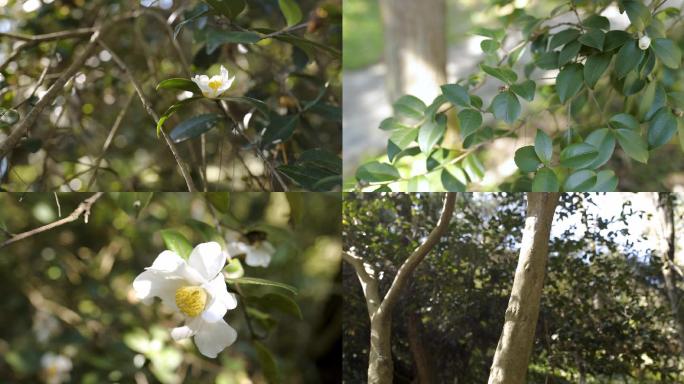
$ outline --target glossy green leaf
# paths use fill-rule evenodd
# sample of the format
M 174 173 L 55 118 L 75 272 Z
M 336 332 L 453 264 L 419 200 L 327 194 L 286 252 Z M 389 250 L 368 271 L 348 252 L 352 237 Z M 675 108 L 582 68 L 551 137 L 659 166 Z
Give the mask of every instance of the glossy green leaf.
M 179 232 L 174 230 L 168 229 L 160 230 L 160 234 L 164 242 L 167 249 L 175 253 L 184 259 L 188 258 L 193 248 L 189 241 Z
M 359 180 L 371 182 L 382 182 L 393 181 L 399 179 L 400 175 L 397 169 L 393 166 L 389 164 L 374 161 L 361 165 L 356 172 L 356 178 Z
M 593 89 L 596 84 L 600 78 L 609 66 L 611 61 L 612 55 L 608 53 L 598 54 L 589 56 L 586 61 L 583 71 L 584 79 L 589 88 Z
M 598 155 L 594 161 L 586 167 L 588 168 L 595 169 L 606 163 L 611 158 L 615 148 L 615 138 L 613 132 L 607 128 L 601 128 L 603 129 L 598 129 L 590 133 L 585 140 L 586 143 L 595 147 L 598 151 Z
M 283 283 L 260 278 L 246 277 L 234 279 L 225 279 L 228 284 L 254 285 L 267 286 L 282 289 L 290 292 L 295 295 L 299 293 L 296 288 L 290 285 Z
M 535 138 L 534 148 L 537 156 L 543 163 L 547 164 L 551 161 L 553 153 L 553 144 L 551 138 L 542 130 L 538 129 Z
M 546 52 L 539 56 L 535 63 L 539 68 L 548 70 L 555 69 L 559 68 L 559 53 L 554 51 L 550 52 Z
M 211 29 L 207 34 L 207 39 L 206 52 L 210 55 L 220 46 L 227 43 L 236 44 L 240 43 L 243 44 L 253 44 L 261 40 L 261 36 L 255 32 L 249 31 L 229 31 L 217 30 Z
M 623 0 L 622 4 L 632 24 L 637 30 L 642 31 L 650 24 L 651 20 L 651 14 L 649 9 L 639 0 Z
M 552 50 L 556 48 L 564 45 L 568 43 L 577 39 L 580 35 L 580 31 L 576 29 L 572 28 L 568 28 L 558 32 L 552 36 L 549 45 L 549 50 Z
M 666 144 L 669 142 L 677 131 L 677 120 L 668 107 L 662 107 L 655 115 L 651 121 L 647 137 L 648 144 L 650 149 L 656 148 Z
M 423 118 L 425 110 L 428 107 L 421 100 L 414 96 L 408 95 L 404 95 L 399 98 L 393 105 L 393 109 L 395 114 L 415 121 L 420 120 Z
M 441 86 L 442 93 L 446 97 L 448 101 L 454 105 L 458 105 L 464 107 L 468 107 L 470 104 L 470 98 L 466 89 L 458 84 L 447 84 Z
M 401 128 L 403 129 L 398 129 L 392 132 L 392 134 L 390 137 L 390 141 L 394 143 L 398 148 L 402 150 L 408 147 L 418 136 L 419 128 Z
M 583 66 L 580 64 L 570 64 L 561 70 L 556 79 L 556 89 L 560 100 L 563 104 L 569 100 L 579 92 L 583 85 Z
M 384 119 L 380 124 L 379 128 L 382 130 L 389 131 L 399 129 L 405 129 L 410 127 L 406 125 L 401 123 L 400 121 L 393 117 L 389 117 L 389 118 Z
M 581 192 L 590 191 L 595 185 L 597 180 L 597 176 L 595 172 L 590 170 L 579 170 L 569 175 L 566 179 L 563 186 L 563 191 L 572 192 Z
M 261 140 L 263 146 L 264 146 L 281 142 L 288 140 L 293 134 L 299 122 L 299 114 L 281 116 L 272 112 L 270 119 L 270 121 L 263 134 Z
M 651 47 L 657 58 L 666 66 L 673 69 L 678 69 L 680 66 L 682 58 L 682 54 L 680 49 L 672 40 L 664 38 L 657 38 L 651 41 Z
M 623 78 L 638 65 L 644 55 L 644 51 L 641 50 L 635 40 L 632 40 L 625 43 L 619 50 L 616 56 L 614 70 L 618 78 Z
M 603 50 L 604 43 L 605 39 L 605 34 L 602 30 L 598 29 L 591 29 L 578 38 L 578 41 L 582 44 L 589 47 L 595 48 L 599 50 Z
M 598 155 L 598 150 L 592 145 L 584 143 L 579 143 L 577 144 L 572 144 L 561 151 L 560 158 L 560 163 L 565 167 L 578 169 L 587 167 L 597 159 Z
M 278 0 L 279 7 L 285 18 L 288 26 L 292 26 L 298 23 L 302 20 L 302 12 L 295 0 Z
M 213 7 L 216 11 L 231 19 L 235 19 L 244 9 L 246 6 L 245 0 L 206 0 L 204 1 Z
M 603 16 L 597 14 L 593 14 L 588 17 L 582 21 L 583 25 L 588 28 L 593 28 L 606 30 L 610 29 L 610 23 L 609 19 Z
M 487 65 L 481 64 L 480 66 L 483 71 L 488 74 L 506 83 L 511 84 L 516 83 L 518 76 L 514 71 L 509 68 L 503 67 L 492 67 Z
M 646 142 L 642 138 L 637 131 L 626 129 L 616 129 L 615 132 L 617 140 L 621 147 L 627 155 L 636 160 L 643 163 L 647 163 L 649 154 Z
M 202 93 L 196 83 L 188 79 L 182 78 L 172 78 L 161 81 L 157 86 L 156 89 L 175 89 L 192 92 L 198 94 Z
M 503 120 L 508 123 L 511 124 L 518 118 L 521 112 L 521 105 L 516 95 L 512 91 L 507 91 L 498 94 L 493 100 L 490 108 L 497 119 Z
M 603 50 L 607 52 L 622 47 L 627 41 L 632 39 L 632 35 L 627 32 L 620 30 L 613 30 L 607 32 L 605 37 Z
M 158 138 L 161 134 L 161 130 L 165 121 L 183 106 L 203 98 L 202 96 L 198 96 L 185 99 L 177 102 L 167 109 L 163 115 L 159 119 L 157 123 L 156 130 Z
M 595 185 L 593 186 L 592 191 L 597 192 L 612 192 L 616 190 L 618 183 L 618 179 L 613 170 L 603 170 L 597 173 L 597 180 Z
M 484 176 L 485 170 L 484 166 L 475 153 L 471 153 L 462 161 L 462 165 L 463 169 L 470 179 L 470 180 L 475 181 L 482 179 Z
M 257 359 L 261 368 L 261 371 L 264 376 L 269 384 L 280 384 L 281 382 L 280 373 L 275 359 L 273 355 L 267 347 L 258 340 L 252 340 Z
M 250 304 L 255 303 L 261 308 L 267 311 L 275 310 L 299 319 L 303 319 L 303 315 L 299 306 L 295 300 L 289 296 L 274 292 L 272 292 L 258 297 L 250 297 L 249 300 Z
M 534 146 L 525 146 L 520 148 L 515 152 L 514 159 L 515 163 L 520 170 L 525 173 L 535 172 L 542 163 L 536 153 Z
M 536 85 L 534 81 L 530 80 L 527 80 L 520 83 L 511 85 L 510 89 L 515 93 L 524 99 L 531 102 L 534 98 Z
M 612 116 L 609 122 L 616 128 L 622 128 L 631 130 L 638 131 L 640 127 L 638 120 L 631 115 L 627 113 L 623 113 Z
M 649 110 L 653 105 L 655 99 L 655 95 L 657 86 L 657 81 L 651 81 L 646 87 L 641 94 L 639 99 L 637 116 L 638 115 L 641 121 L 645 121 L 644 117 Z
M 486 39 L 482 41 L 481 40 L 480 46 L 483 52 L 488 53 L 493 53 L 500 48 L 500 43 L 494 40 L 490 39 Z
M 532 192 L 555 192 L 559 191 L 560 187 L 557 176 L 554 171 L 548 168 L 544 167 L 537 171 L 532 182 Z
M 478 110 L 467 108 L 469 109 L 464 109 L 458 113 L 459 122 L 460 122 L 461 133 L 462 139 L 464 139 L 478 130 L 481 126 L 483 121 L 482 115 Z
M 417 140 L 420 148 L 423 153 L 429 153 L 433 148 L 442 138 L 446 130 L 446 119 L 443 115 L 438 117 L 434 120 L 428 120 L 420 127 Z
M 565 46 L 559 53 L 558 62 L 559 66 L 563 66 L 571 61 L 576 58 L 581 48 L 582 44 L 578 41 L 573 41 Z
M 222 120 L 222 116 L 217 114 L 202 114 L 183 121 L 177 125 L 170 131 L 169 136 L 174 143 L 177 143 L 198 137 L 212 129 Z
M 446 191 L 457 192 L 465 192 L 467 187 L 446 169 L 443 169 L 441 173 L 440 180 L 441 178 L 442 185 Z

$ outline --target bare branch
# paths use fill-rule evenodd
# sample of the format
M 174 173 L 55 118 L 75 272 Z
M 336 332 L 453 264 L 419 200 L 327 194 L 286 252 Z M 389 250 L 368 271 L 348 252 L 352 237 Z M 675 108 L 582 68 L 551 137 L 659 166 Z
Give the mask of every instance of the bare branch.
M 57 227 L 77 220 L 82 214 L 87 223 L 91 207 L 103 194 L 102 191 L 94 194 L 85 200 L 69 215 L 61 219 L 37 228 L 21 233 L 12 235 L 11 238 L 0 244 L 0 248 L 3 248 L 13 243 L 52 229 Z

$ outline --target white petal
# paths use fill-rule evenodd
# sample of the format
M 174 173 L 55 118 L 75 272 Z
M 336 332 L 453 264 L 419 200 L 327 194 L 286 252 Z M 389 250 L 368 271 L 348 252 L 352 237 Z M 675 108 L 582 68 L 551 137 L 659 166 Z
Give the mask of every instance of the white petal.
M 226 250 L 228 252 L 231 257 L 233 257 L 237 255 L 246 254 L 250 251 L 250 247 L 246 244 L 241 242 L 232 242 L 227 245 Z
M 202 243 L 196 246 L 191 253 L 189 259 L 189 265 L 197 271 L 208 281 L 214 279 L 224 266 L 226 261 L 226 257 L 222 250 L 220 245 L 216 242 L 208 242 L 206 243 Z
M 200 316 L 208 322 L 213 323 L 223 318 L 225 315 L 228 309 L 233 309 L 237 307 L 237 300 L 234 294 L 228 292 L 223 276 L 219 275 L 209 283 L 203 285 L 203 288 L 208 292 L 211 297 L 210 302 Z
M 193 319 L 189 319 L 184 326 L 174 328 L 171 332 L 172 338 L 176 341 L 194 336 L 200 328 L 202 323 L 200 319 L 195 318 Z
M 161 271 L 165 271 L 169 272 L 174 271 L 180 266 L 186 262 L 183 259 L 173 251 L 166 250 L 158 255 L 151 266 L 146 269 L 151 269 Z
M 271 243 L 267 241 L 263 241 L 261 244 L 261 246 L 266 252 L 271 254 L 271 255 L 275 253 L 275 249 Z
M 148 304 L 151 302 L 153 297 L 160 297 L 164 304 L 174 310 L 178 310 L 175 301 L 175 291 L 182 286 L 186 285 L 186 280 L 172 272 L 166 272 L 149 269 L 137 276 L 133 283 L 133 287 L 135 291 L 137 298 Z
M 247 265 L 254 266 L 267 267 L 271 259 L 271 255 L 264 249 L 260 247 L 252 247 L 249 253 L 247 253 L 246 260 Z
M 228 80 L 229 74 L 228 70 L 222 65 L 221 65 L 220 69 L 220 73 L 221 77 L 224 82 Z
M 194 337 L 195 344 L 201 353 L 206 356 L 212 358 L 216 358 L 217 354 L 230 345 L 234 343 L 237 338 L 237 332 L 223 320 L 220 320 L 214 323 L 204 322 Z

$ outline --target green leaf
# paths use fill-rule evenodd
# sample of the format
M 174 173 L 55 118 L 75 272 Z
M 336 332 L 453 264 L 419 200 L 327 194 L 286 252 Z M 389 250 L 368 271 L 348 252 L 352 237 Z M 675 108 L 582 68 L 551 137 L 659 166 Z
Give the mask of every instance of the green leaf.
M 160 231 L 161 236 L 164 242 L 167 249 L 178 254 L 181 258 L 187 259 L 192 251 L 192 246 L 188 240 L 179 232 L 174 230 L 169 229 L 165 229 Z
M 573 28 L 569 28 L 564 30 L 560 31 L 553 35 L 550 41 L 549 46 L 549 50 L 552 50 L 556 48 L 566 44 L 577 39 L 580 35 L 580 31 Z
M 559 184 L 558 179 L 554 171 L 548 168 L 544 167 L 544 168 L 539 169 L 534 177 L 532 184 L 532 192 L 557 192 L 560 188 Z
M 623 113 L 612 116 L 609 122 L 618 128 L 622 128 L 637 131 L 639 130 L 640 126 L 639 122 L 631 115 L 626 113 Z
M 464 109 L 458 113 L 459 123 L 460 121 L 461 135 L 463 140 L 470 135 L 477 131 L 481 127 L 483 120 L 481 113 L 477 110 L 468 108 L 469 109 Z
M 597 173 L 597 179 L 596 183 L 592 189 L 592 191 L 597 192 L 613 192 L 617 188 L 618 182 L 617 176 L 615 175 L 614 171 L 610 170 L 603 170 Z
M 158 138 L 161 134 L 161 130 L 165 121 L 184 105 L 188 104 L 203 98 L 202 96 L 193 97 L 186 99 L 182 100 L 174 104 L 166 110 L 164 114 L 162 115 L 157 123 L 156 130 Z
M 245 0 L 205 0 L 205 2 L 212 6 L 216 11 L 231 19 L 235 19 L 244 9 L 246 5 Z
M 633 26 L 639 31 L 643 31 L 645 27 L 649 25 L 651 20 L 651 14 L 649 9 L 638 0 L 624 0 L 622 4 Z
M 441 179 L 442 185 L 446 191 L 457 192 L 466 192 L 466 186 L 454 176 L 446 169 L 443 169 L 441 173 Z
M 302 320 L 303 316 L 299 306 L 295 300 L 288 296 L 273 292 L 257 297 L 249 297 L 250 303 L 256 303 L 265 310 L 269 310 L 274 309 Z
M 383 182 L 392 181 L 400 178 L 400 175 L 397 169 L 393 165 L 388 164 L 375 161 L 364 164 L 358 168 L 355 176 L 359 180 L 371 182 Z
M 614 151 L 616 143 L 615 142 L 615 138 L 612 131 L 607 128 L 603 128 L 594 131 L 589 134 L 585 140 L 585 142 L 595 147 L 598 151 L 598 155 L 594 161 L 586 167 L 588 168 L 595 169 L 606 163 L 611 157 Z
M 644 118 L 649 110 L 650 110 L 654 103 L 656 94 L 657 82 L 652 80 L 646 87 L 642 93 L 640 99 L 639 98 L 637 117 L 638 115 L 641 121 L 647 120 Z
M 617 140 L 624 151 L 627 155 L 636 160 L 643 163 L 647 163 L 649 154 L 646 142 L 642 138 L 637 131 L 626 129 L 616 129 L 615 132 Z
M 605 39 L 605 33 L 599 29 L 590 29 L 584 34 L 578 38 L 578 41 L 584 45 L 590 47 L 595 48 L 599 50 L 603 50 L 604 43 Z
M 598 150 L 592 145 L 584 143 L 580 143 L 578 144 L 573 144 L 563 149 L 560 155 L 560 163 L 565 167 L 578 169 L 587 167 L 597 159 L 598 155 Z
M 608 67 L 611 61 L 612 55 L 609 53 L 603 53 L 594 55 L 588 57 L 585 63 L 584 70 L 584 79 L 589 88 L 593 89 L 596 84 L 602 75 Z
M 525 146 L 520 148 L 515 152 L 514 159 L 515 163 L 520 170 L 525 173 L 535 172 L 541 164 L 541 161 L 536 154 L 534 146 Z
M 530 80 L 526 80 L 526 81 L 516 84 L 511 85 L 510 89 L 515 93 L 521 97 L 528 101 L 532 101 L 534 98 L 536 85 L 534 81 Z
M 415 128 L 406 128 L 404 129 L 398 129 L 394 131 L 390 137 L 390 141 L 396 145 L 400 150 L 407 148 L 418 136 L 419 129 Z
M 616 56 L 614 71 L 618 78 L 623 78 L 638 65 L 645 53 L 638 46 L 638 41 L 632 40 L 627 42 L 621 47 Z
M 281 383 L 279 371 L 274 357 L 267 347 L 259 341 L 255 340 L 252 340 L 256 354 L 258 360 L 263 374 L 269 384 L 277 384 Z
M 271 144 L 288 140 L 293 134 L 299 122 L 299 114 L 281 116 L 275 113 L 271 113 L 270 120 L 262 136 L 261 142 L 263 147 Z
M 278 0 L 279 6 L 287 22 L 287 26 L 292 26 L 298 23 L 302 20 L 302 12 L 295 0 Z
M 403 124 L 395 118 L 394 117 L 391 117 L 384 119 L 380 124 L 379 128 L 382 130 L 389 131 L 399 129 L 405 129 L 410 127 L 404 124 Z
M 204 195 L 211 205 L 217 210 L 221 213 L 226 214 L 230 212 L 230 192 L 205 192 Z
M 594 28 L 606 30 L 610 29 L 610 23 L 609 19 L 603 16 L 596 14 L 592 14 L 584 20 L 582 23 L 585 27 L 590 28 Z
M 470 98 L 465 88 L 457 84 L 447 84 L 441 86 L 442 94 L 446 97 L 448 101 L 454 105 L 458 105 L 464 107 L 468 107 L 470 104 Z
M 548 70 L 555 69 L 559 68 L 559 53 L 555 51 L 550 52 L 546 52 L 539 56 L 535 63 L 539 68 Z
M 509 68 L 503 67 L 493 67 L 482 64 L 480 66 L 483 71 L 488 74 L 506 83 L 511 84 L 517 81 L 518 76 L 514 71 Z
M 424 115 L 424 112 L 427 107 L 421 100 L 414 96 L 408 95 L 404 95 L 399 98 L 393 105 L 393 109 L 395 114 L 409 119 L 418 121 L 422 119 Z
M 463 169 L 470 179 L 470 180 L 475 181 L 482 179 L 485 171 L 484 166 L 474 152 L 472 153 L 463 160 L 462 165 Z
M 298 293 L 296 288 L 290 285 L 282 283 L 264 279 L 249 277 L 241 277 L 243 278 L 230 279 L 226 279 L 226 283 L 231 284 L 254 285 L 268 286 L 286 290 L 296 295 Z
M 656 148 L 666 144 L 669 142 L 677 131 L 677 120 L 668 107 L 663 107 L 654 116 L 650 123 L 647 138 L 650 149 Z
M 563 104 L 577 94 L 583 85 L 583 66 L 580 64 L 570 64 L 561 70 L 556 79 L 556 88 L 560 100 Z
M 503 120 L 508 123 L 511 124 L 518 118 L 521 112 L 521 105 L 516 95 L 512 91 L 507 91 L 498 94 L 493 100 L 490 108 L 497 119 Z
M 177 143 L 198 137 L 213 128 L 222 120 L 222 116 L 217 114 L 202 114 L 183 121 L 177 125 L 170 131 L 169 136 L 174 143 Z
M 186 13 L 186 18 L 175 26 L 173 33 L 173 39 L 176 40 L 178 35 L 181 31 L 184 26 L 189 23 L 209 13 L 209 6 L 206 4 L 198 4 L 194 9 Z
M 537 130 L 534 147 L 537 156 L 543 163 L 547 164 L 551 161 L 553 153 L 553 146 L 551 138 L 542 130 Z
M 182 78 L 172 78 L 161 81 L 157 86 L 156 89 L 176 89 L 180 90 L 189 91 L 196 94 L 201 94 L 201 90 L 199 88 L 196 83 L 188 79 Z
M 499 42 L 490 39 L 486 39 L 482 41 L 481 40 L 480 46 L 483 52 L 488 53 L 494 53 L 500 46 Z
M 613 30 L 607 32 L 605 37 L 604 46 L 604 52 L 611 51 L 618 48 L 622 47 L 627 41 L 632 39 L 632 35 L 627 32 L 620 30 Z
M 651 47 L 657 58 L 666 66 L 673 69 L 678 69 L 680 66 L 682 58 L 682 54 L 679 48 L 672 40 L 664 38 L 655 38 L 651 43 Z
M 582 44 L 578 41 L 573 41 L 565 46 L 559 53 L 558 62 L 559 66 L 563 66 L 573 60 L 578 54 L 581 48 Z
M 563 191 L 569 191 L 580 192 L 589 191 L 596 185 L 597 177 L 596 172 L 589 170 L 580 170 L 571 174 L 567 177 L 563 186 Z
M 420 127 L 417 140 L 420 148 L 423 153 L 428 154 L 441 139 L 446 131 L 446 118 L 442 115 L 433 120 L 428 120 Z
M 212 29 L 207 32 L 207 40 L 206 51 L 209 56 L 220 46 L 227 43 L 238 44 L 238 43 L 247 44 L 253 44 L 261 40 L 261 36 L 255 32 L 249 31 L 225 31 Z

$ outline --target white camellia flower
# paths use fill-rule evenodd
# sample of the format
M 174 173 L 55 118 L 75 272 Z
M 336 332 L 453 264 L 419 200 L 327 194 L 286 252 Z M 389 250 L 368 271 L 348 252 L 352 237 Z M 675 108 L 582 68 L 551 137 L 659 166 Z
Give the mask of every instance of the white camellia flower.
M 227 247 L 229 253 L 235 255 L 242 254 L 246 255 L 245 261 L 247 265 L 257 267 L 267 267 L 270 263 L 272 256 L 275 252 L 275 249 L 272 244 L 265 240 L 263 241 L 258 241 L 252 244 L 248 244 L 243 242 L 235 242 L 229 243 Z
M 171 335 L 175 341 L 194 336 L 195 343 L 202 354 L 208 357 L 215 358 L 219 352 L 235 342 L 238 333 L 222 319 L 228 310 L 236 308 L 237 300 L 234 294 L 228 292 L 224 278 L 221 272 L 226 262 L 227 256 L 216 241 L 197 245 L 191 253 L 187 262 L 174 252 L 167 250 L 161 253 L 150 266 L 134 279 L 133 286 L 138 298 L 149 304 L 155 296 L 160 298 L 165 305 L 181 313 L 185 318 L 185 325 L 172 330 Z
M 649 48 L 651 43 L 651 39 L 646 35 L 644 35 L 639 39 L 638 43 L 639 47 L 641 50 L 645 50 Z
M 191 80 L 197 84 L 205 97 L 210 98 L 216 98 L 230 88 L 236 76 L 230 77 L 227 69 L 221 64 L 220 71 L 220 75 L 215 75 L 210 78 L 206 75 L 195 75 Z
M 70 380 L 70 372 L 72 369 L 72 362 L 70 358 L 66 356 L 53 354 L 54 353 L 46 353 L 41 358 L 41 364 L 45 381 L 48 384 L 60 384 L 63 382 Z

